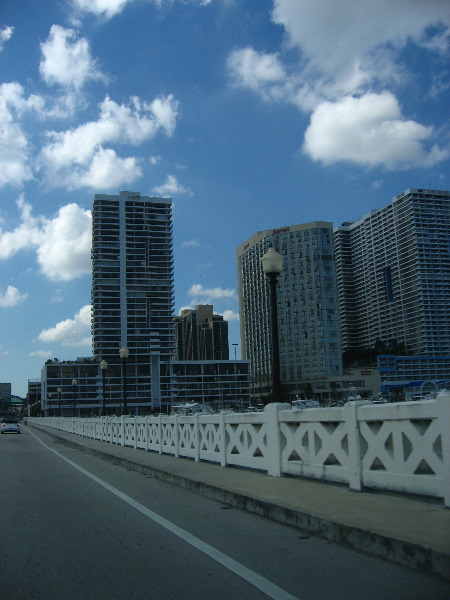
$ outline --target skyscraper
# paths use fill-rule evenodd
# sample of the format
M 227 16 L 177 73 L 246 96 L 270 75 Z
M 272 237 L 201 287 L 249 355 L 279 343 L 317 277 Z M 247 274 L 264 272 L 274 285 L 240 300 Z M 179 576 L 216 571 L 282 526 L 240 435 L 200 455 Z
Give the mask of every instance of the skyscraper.
M 196 361 L 201 360 L 229 360 L 228 329 L 228 322 L 224 320 L 223 316 L 213 314 L 213 305 L 199 305 L 194 309 L 185 309 L 181 312 L 181 316 L 175 318 L 177 338 L 177 350 L 176 359 L 181 361 L 192 360 Z
M 253 380 L 253 395 L 267 397 L 271 389 L 271 364 L 269 291 L 261 265 L 260 259 L 271 246 L 283 256 L 283 270 L 278 281 L 278 304 L 281 382 L 286 396 L 302 393 L 306 385 L 327 388 L 327 380 L 342 376 L 342 364 L 338 307 L 333 246 L 333 225 L 327 222 L 314 222 L 258 232 L 237 248 L 238 278 L 242 353 L 244 358 L 250 361 Z
M 393 198 L 391 203 L 353 223 L 345 223 L 335 230 L 335 249 L 343 348 L 372 347 L 380 340 L 398 354 L 406 353 L 415 355 L 450 356 L 450 192 L 424 189 L 409 189 Z
M 92 269 L 92 316 L 93 352 L 95 357 L 108 363 L 108 402 L 117 403 L 121 397 L 120 362 L 119 351 L 123 346 L 129 349 L 129 357 L 127 361 L 128 407 L 145 405 L 153 407 L 160 406 L 162 397 L 169 394 L 169 376 L 167 362 L 173 358 L 175 347 L 173 275 L 172 220 L 172 201 L 168 198 L 141 196 L 139 192 L 121 191 L 119 195 L 95 194 L 93 204 Z

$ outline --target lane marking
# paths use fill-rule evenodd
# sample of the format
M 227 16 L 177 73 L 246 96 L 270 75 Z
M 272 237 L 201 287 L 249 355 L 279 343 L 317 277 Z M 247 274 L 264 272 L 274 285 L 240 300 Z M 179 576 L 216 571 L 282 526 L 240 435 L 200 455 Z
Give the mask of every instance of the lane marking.
M 261 591 L 273 600 L 300 600 L 284 590 L 269 580 L 265 578 L 208 544 L 154 512 L 132 498 L 93 474 L 83 468 L 44 443 L 37 435 L 30 431 L 34 438 L 47 449 L 86 476 L 97 483 L 148 518 L 164 528 L 226 568 Z

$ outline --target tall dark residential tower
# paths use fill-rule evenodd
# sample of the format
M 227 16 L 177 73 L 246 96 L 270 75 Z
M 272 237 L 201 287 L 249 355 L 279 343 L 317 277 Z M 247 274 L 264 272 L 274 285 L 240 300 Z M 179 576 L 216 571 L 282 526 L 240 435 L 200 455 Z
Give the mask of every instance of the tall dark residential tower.
M 353 223 L 345 223 L 335 230 L 335 249 L 343 348 L 373 347 L 378 340 L 392 348 L 393 353 L 450 357 L 450 192 L 424 189 L 409 189 L 393 198 L 391 203 Z
M 213 314 L 213 305 L 199 305 L 194 309 L 186 309 L 181 312 L 181 316 L 175 318 L 176 327 L 177 347 L 176 359 L 180 361 L 217 360 L 229 360 L 228 329 L 228 322 L 223 319 L 223 316 Z
M 314 222 L 258 232 L 237 248 L 238 277 L 242 354 L 244 359 L 250 360 L 253 382 L 253 394 L 256 398 L 267 397 L 271 390 L 271 346 L 269 290 L 260 259 L 271 246 L 283 256 L 283 269 L 278 281 L 278 306 L 281 380 L 285 397 L 304 393 L 305 386 L 310 386 L 319 393 L 322 387 L 324 397 L 332 379 L 342 377 L 342 363 L 333 243 L 333 225 L 327 222 Z
M 120 362 L 119 351 L 123 346 L 129 349 L 127 364 L 127 391 L 129 407 L 146 405 L 154 408 L 161 405 L 161 400 L 170 395 L 169 386 L 169 369 L 166 363 L 172 359 L 175 351 L 172 232 L 172 200 L 167 198 L 141 196 L 139 192 L 121 191 L 119 195 L 95 194 L 93 206 L 92 267 L 92 316 L 93 354 L 99 360 L 105 360 L 108 364 L 108 403 L 117 403 L 121 397 Z

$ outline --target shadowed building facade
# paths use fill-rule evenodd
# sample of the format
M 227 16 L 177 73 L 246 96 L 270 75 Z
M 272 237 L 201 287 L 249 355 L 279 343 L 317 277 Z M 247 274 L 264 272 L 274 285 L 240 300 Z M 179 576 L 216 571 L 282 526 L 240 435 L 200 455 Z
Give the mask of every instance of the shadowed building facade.
M 170 198 L 141 196 L 139 192 L 122 191 L 117 195 L 95 194 L 92 215 L 92 318 L 93 354 L 99 361 L 104 360 L 108 363 L 108 405 L 120 403 L 121 387 L 121 369 L 119 350 L 125 346 L 130 351 L 127 362 L 128 402 L 129 408 L 157 408 L 170 394 L 170 379 L 168 363 L 175 353 L 174 302 L 173 282 L 172 203 Z

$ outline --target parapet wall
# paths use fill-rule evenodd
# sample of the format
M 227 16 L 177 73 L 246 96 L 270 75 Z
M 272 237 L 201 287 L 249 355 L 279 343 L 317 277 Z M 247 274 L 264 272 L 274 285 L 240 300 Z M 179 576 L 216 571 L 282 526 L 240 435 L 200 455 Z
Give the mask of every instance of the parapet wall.
M 215 462 L 223 466 L 238 466 L 265 471 L 272 476 L 286 475 L 307 477 L 346 484 L 355 492 L 367 488 L 432 496 L 443 499 L 446 506 L 450 506 L 450 391 L 439 392 L 436 400 L 376 405 L 362 401 L 348 402 L 344 407 L 294 410 L 287 404 L 269 404 L 262 413 L 231 413 L 225 411 L 216 415 L 137 417 L 72 418 L 62 417 L 28 418 L 31 422 L 101 441 L 182 457 Z

